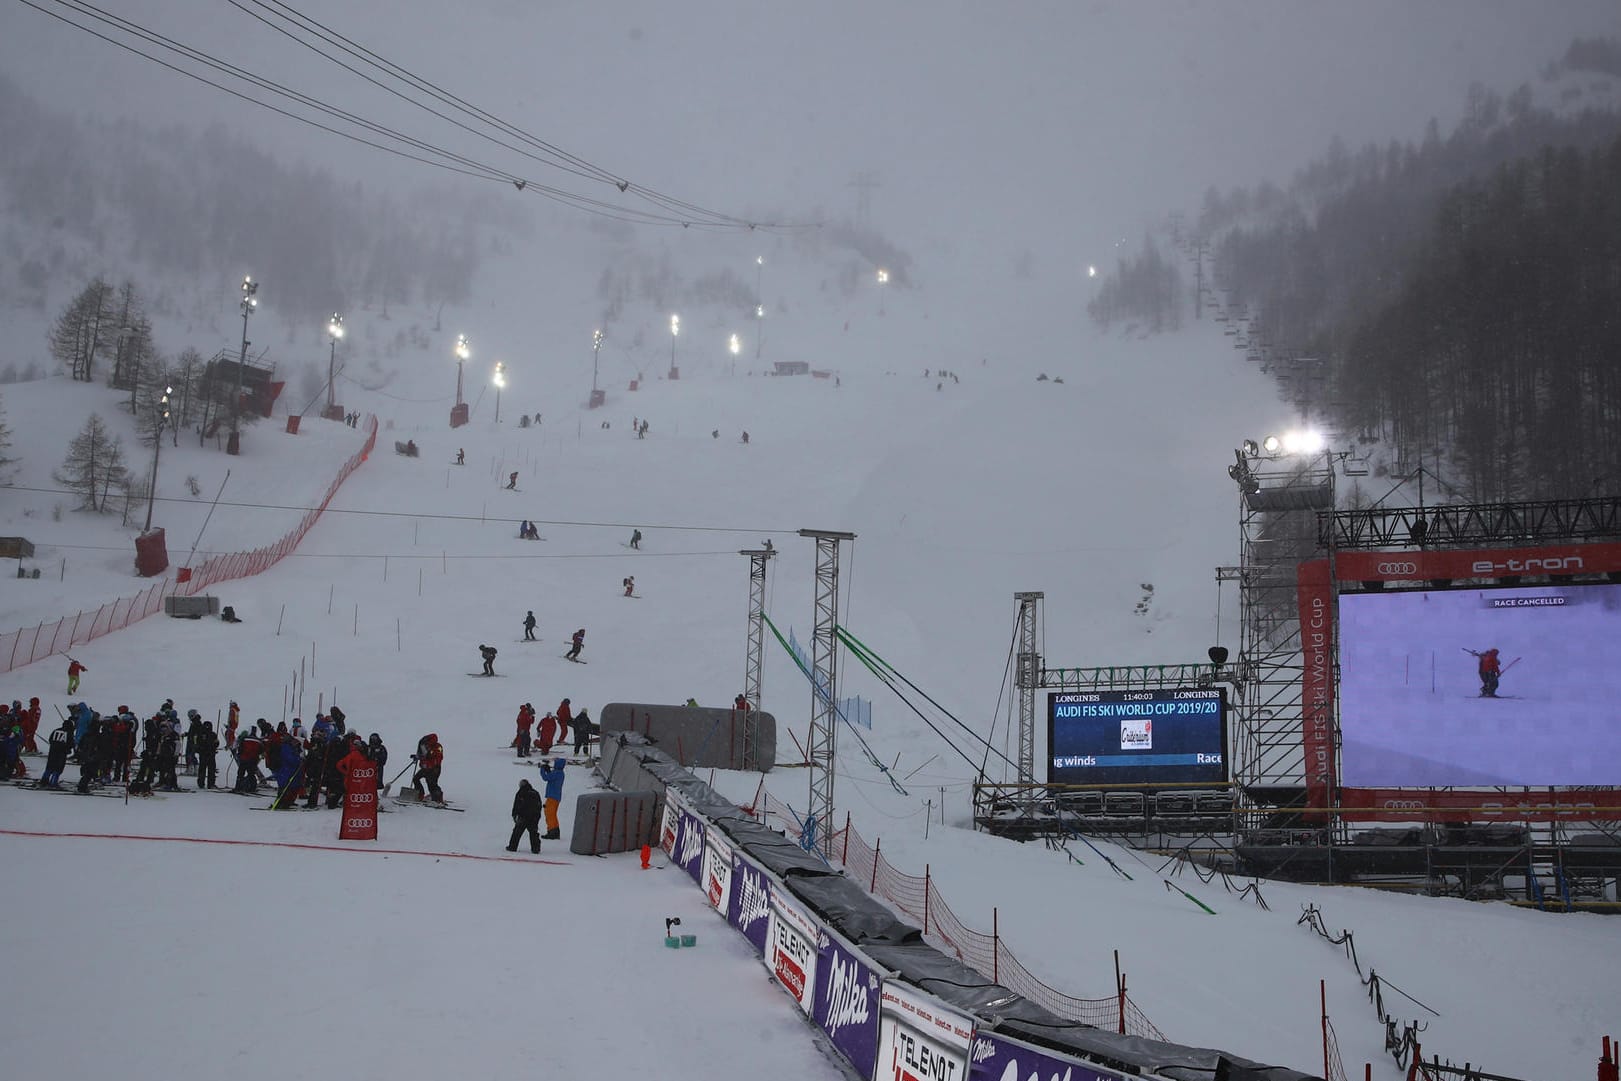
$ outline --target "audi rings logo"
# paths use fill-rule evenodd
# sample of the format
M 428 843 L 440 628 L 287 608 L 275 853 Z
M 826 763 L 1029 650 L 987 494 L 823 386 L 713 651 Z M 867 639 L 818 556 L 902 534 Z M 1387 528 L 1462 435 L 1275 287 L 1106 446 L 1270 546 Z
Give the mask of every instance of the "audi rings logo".
M 1416 562 L 1385 562 L 1377 564 L 1376 573 L 1392 575 L 1413 575 L 1418 573 L 1418 566 Z
M 1421 810 L 1425 808 L 1421 801 L 1413 800 L 1388 799 L 1383 802 L 1383 808 L 1389 810 Z

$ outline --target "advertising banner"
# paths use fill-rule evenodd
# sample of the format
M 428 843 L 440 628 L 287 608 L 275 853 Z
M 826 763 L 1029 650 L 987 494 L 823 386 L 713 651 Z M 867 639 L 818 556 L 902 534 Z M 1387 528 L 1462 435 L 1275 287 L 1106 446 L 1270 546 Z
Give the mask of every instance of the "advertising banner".
M 707 834 L 700 885 L 703 889 L 707 901 L 724 915 L 730 912 L 730 892 L 734 854 L 731 845 L 724 840 L 718 830 L 708 830 Z
M 1123 1081 L 1126 1075 L 1103 1071 L 1096 1067 L 1054 1055 L 991 1033 L 980 1032 L 975 1035 L 972 1047 L 970 1081 Z
M 768 939 L 771 893 L 771 880 L 761 867 L 734 853 L 730 899 L 727 911 L 729 923 L 749 940 L 758 954 L 764 955 Z
M 815 983 L 816 989 L 813 1019 L 862 1077 L 871 1077 L 877 1053 L 880 979 L 877 974 L 824 930 L 819 937 Z
M 877 1067 L 873 1074 L 874 1081 L 961 1081 L 968 1077 L 968 1058 L 974 1034 L 973 1019 L 946 1007 L 924 993 L 898 981 L 886 980 L 882 985 L 880 1005 L 880 1027 Z
M 343 813 L 339 839 L 376 840 L 378 836 L 378 801 L 377 797 L 378 773 L 375 763 L 351 769 L 346 783 Z
M 676 848 L 680 823 L 685 807 L 684 803 L 673 789 L 666 789 L 664 809 L 659 836 L 659 848 L 673 859 Z
M 817 952 L 816 945 L 820 932 L 818 924 L 795 904 L 789 902 L 781 891 L 773 891 L 766 949 L 764 959 L 778 981 L 807 1014 L 811 1013 L 814 1003 Z
M 1536 709 L 1608 665 L 1582 662 L 1581 649 L 1614 636 L 1603 623 L 1610 607 L 1603 582 L 1561 583 L 1549 576 L 1621 572 L 1621 545 L 1607 543 L 1476 550 L 1345 551 L 1299 565 L 1298 588 L 1303 654 L 1302 706 L 1306 780 L 1311 807 L 1337 805 L 1344 820 L 1401 818 L 1424 822 L 1464 814 L 1477 819 L 1555 820 L 1589 813 L 1593 794 L 1540 786 L 1581 783 L 1583 762 L 1563 745 L 1582 744 L 1592 761 L 1606 761 L 1613 733 L 1590 725 L 1581 732 L 1587 702 L 1551 712 L 1570 733 L 1564 740 L 1547 737 L 1548 710 Z M 1444 741 L 1442 726 L 1419 724 L 1425 709 L 1450 696 L 1455 700 L 1440 715 L 1451 719 L 1473 713 L 1466 737 Z M 1529 790 L 1508 795 L 1444 787 L 1509 783 Z M 1339 587 L 1377 582 L 1400 589 L 1341 593 Z M 1540 679 L 1551 687 L 1515 699 L 1519 687 Z M 1560 662 L 1584 674 L 1581 680 L 1558 680 Z M 1506 738 L 1516 726 L 1535 737 Z M 1479 585 L 1451 587 L 1454 580 L 1475 580 Z M 1548 577 L 1548 585 L 1525 585 L 1539 576 Z M 1498 649 L 1496 666 L 1481 658 Z M 1403 714 L 1391 702 L 1406 698 Z
M 1302 703 L 1304 770 L 1309 805 L 1319 807 L 1328 805 L 1334 778 L 1333 704 L 1334 700 L 1332 593 L 1328 561 L 1318 560 L 1300 564 L 1297 571 L 1297 591 L 1303 667 Z
M 705 845 L 706 822 L 684 808 L 681 812 L 675 851 L 671 858 L 697 882 L 701 883 Z

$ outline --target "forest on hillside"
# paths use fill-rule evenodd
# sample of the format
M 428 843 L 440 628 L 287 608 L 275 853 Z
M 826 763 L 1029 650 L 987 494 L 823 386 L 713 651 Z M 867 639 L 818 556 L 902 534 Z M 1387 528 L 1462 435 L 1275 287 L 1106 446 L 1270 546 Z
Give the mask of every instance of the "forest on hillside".
M 1606 95 L 1621 64 L 1621 45 L 1581 40 L 1544 75 L 1562 82 L 1561 109 L 1536 108 L 1530 86 L 1503 97 L 1478 85 L 1471 90 L 1463 118 L 1448 136 L 1431 120 L 1421 142 L 1348 149 L 1338 140 L 1282 188 L 1273 184 L 1206 194 L 1201 212 L 1191 226 L 1174 217 L 1167 233 L 1189 262 L 1181 267 L 1162 256 L 1151 239 L 1106 282 L 1090 309 L 1100 326 L 1128 320 L 1147 330 L 1174 328 L 1186 308 L 1215 306 L 1241 326 L 1229 329 L 1310 418 L 1348 441 L 1384 444 L 1398 471 L 1435 462 L 1455 488 L 1480 501 L 1572 497 L 1621 491 L 1621 371 L 1621 114 L 1610 108 L 1577 108 L 1587 88 Z
M 80 120 L 50 111 L 9 80 L 0 79 L 0 213 L 8 259 L 0 271 L 0 305 L 45 311 L 66 299 L 50 291 L 70 281 L 73 288 L 107 268 L 192 279 L 218 278 L 228 313 L 244 268 L 274 287 L 277 309 L 294 320 L 321 326 L 332 311 L 415 303 L 432 306 L 466 300 L 479 259 L 475 230 L 326 172 L 279 161 L 217 125 L 198 133 L 120 120 Z M 154 309 L 165 309 L 167 297 L 153 295 Z

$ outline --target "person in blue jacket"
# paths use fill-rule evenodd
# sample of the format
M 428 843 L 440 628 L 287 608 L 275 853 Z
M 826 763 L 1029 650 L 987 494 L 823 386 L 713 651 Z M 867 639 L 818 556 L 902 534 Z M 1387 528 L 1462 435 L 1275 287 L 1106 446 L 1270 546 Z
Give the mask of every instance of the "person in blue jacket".
M 303 765 L 303 758 L 297 743 L 291 740 L 286 740 L 279 745 L 279 758 L 274 768 L 274 774 L 278 787 L 278 794 L 274 806 L 280 809 L 290 809 L 296 800 L 302 787 Z
M 543 761 L 538 766 L 544 783 L 545 803 L 545 813 L 547 832 L 543 835 L 543 839 L 560 839 L 560 831 L 558 812 L 564 781 L 565 759 L 557 756 L 550 764 Z

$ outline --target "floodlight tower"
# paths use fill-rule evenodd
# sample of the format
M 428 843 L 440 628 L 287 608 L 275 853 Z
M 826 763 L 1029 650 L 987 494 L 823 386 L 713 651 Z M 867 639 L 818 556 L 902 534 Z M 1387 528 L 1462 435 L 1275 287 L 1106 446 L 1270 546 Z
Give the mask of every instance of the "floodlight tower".
M 804 845 L 826 856 L 829 852 L 832 825 L 838 689 L 837 680 L 838 563 L 840 541 L 854 541 L 856 535 L 848 532 L 801 529 L 799 535 L 816 541 L 816 577 L 812 648 L 813 676 L 812 716 L 808 742 L 810 765 L 809 796 Z
M 344 337 L 345 331 L 343 317 L 338 313 L 333 313 L 329 321 L 327 331 L 329 335 L 331 347 L 329 354 L 329 377 L 327 387 L 327 401 L 323 416 L 330 420 L 340 419 L 340 411 L 335 402 L 335 351 L 338 341 Z
M 456 398 L 450 414 L 450 427 L 455 428 L 468 423 L 469 409 L 463 398 L 463 373 L 464 365 L 471 355 L 470 342 L 466 334 L 458 334 L 454 347 L 454 354 L 457 359 L 457 371 Z
M 249 341 L 247 335 L 249 315 L 258 307 L 256 296 L 258 285 L 250 276 L 245 276 L 241 286 L 242 298 L 240 304 L 243 321 L 243 328 L 231 415 L 232 426 L 227 441 L 227 453 L 233 455 L 238 454 L 240 449 L 240 431 L 239 427 L 243 373 Z
M 502 390 L 506 384 L 504 362 L 497 362 L 492 377 L 492 382 L 496 389 L 494 422 L 499 425 L 500 398 Z

